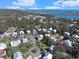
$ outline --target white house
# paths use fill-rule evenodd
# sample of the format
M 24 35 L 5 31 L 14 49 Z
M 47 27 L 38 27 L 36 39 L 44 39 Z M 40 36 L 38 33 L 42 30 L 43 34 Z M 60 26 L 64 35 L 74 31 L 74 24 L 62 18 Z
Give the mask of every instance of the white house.
M 6 32 L 1 35 L 1 39 L 5 38 L 10 36 L 11 33 L 8 33 Z
M 53 45 L 52 45 L 49 47 L 52 51 L 55 46 Z
M 29 30 L 27 30 L 27 34 L 31 34 L 31 31 Z
M 24 35 L 24 31 L 20 31 L 20 35 Z
M 13 40 L 12 42 L 11 40 L 11 45 L 12 47 L 16 47 L 20 45 L 21 43 L 21 41 L 19 40 Z
M 7 47 L 5 43 L 0 43 L 0 57 L 4 57 L 6 54 L 6 50 L 5 50 Z
M 79 35 L 75 34 L 76 35 L 73 35 L 74 38 L 79 39 Z
M 42 31 L 46 32 L 47 30 L 48 29 L 42 28 Z
M 55 29 L 52 31 L 55 33 L 58 31 Z
M 52 27 L 47 30 L 51 31 L 54 30 L 52 28 Z
M 64 32 L 64 35 L 68 35 L 69 37 L 70 33 L 68 32 Z
M 50 53 L 46 53 L 48 54 L 44 56 L 43 59 L 52 59 L 53 57 L 54 56 Z
M 41 27 L 40 29 L 39 27 L 38 31 L 42 31 Z
M 13 59 L 23 59 L 22 53 L 20 52 L 16 52 L 15 54 L 14 52 Z
M 18 33 L 17 32 L 13 32 L 12 35 L 12 37 L 17 37 L 18 35 Z
M 44 34 L 46 35 L 44 36 L 51 37 L 51 35 L 49 34 Z
M 44 36 L 41 34 L 40 34 L 36 36 L 37 40 L 42 40 Z
M 72 41 L 68 40 L 64 40 L 64 44 L 68 46 L 72 47 Z
M 37 32 L 36 29 L 33 29 L 32 32 L 34 35 L 38 33 Z
M 25 43 L 23 44 L 28 43 L 28 39 L 27 38 L 23 38 L 23 43 Z

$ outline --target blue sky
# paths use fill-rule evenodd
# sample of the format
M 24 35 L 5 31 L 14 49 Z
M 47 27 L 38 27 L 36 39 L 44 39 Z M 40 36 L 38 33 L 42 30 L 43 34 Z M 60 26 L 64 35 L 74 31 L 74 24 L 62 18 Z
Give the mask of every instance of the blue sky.
M 79 0 L 0 0 L 0 9 L 20 9 L 24 10 L 31 9 L 57 9 L 60 10 L 58 9 L 67 10 L 79 10 Z

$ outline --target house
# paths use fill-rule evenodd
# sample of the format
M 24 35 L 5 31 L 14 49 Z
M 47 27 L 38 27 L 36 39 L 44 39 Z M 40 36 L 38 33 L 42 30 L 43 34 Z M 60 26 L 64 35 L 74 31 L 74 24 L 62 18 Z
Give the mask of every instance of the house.
M 52 54 L 54 54 L 56 50 L 55 45 L 51 45 L 48 49 L 48 53 L 49 52 Z
M 27 38 L 23 38 L 23 44 L 28 43 L 28 39 Z
M 11 45 L 12 47 L 16 47 L 20 45 L 21 43 L 22 42 L 18 39 L 19 40 L 15 40 L 11 41 Z
M 36 30 L 41 31 L 43 30 L 40 28 Z
M 42 31 L 45 32 L 48 30 L 44 28 L 43 29 L 42 27 Z
M 69 37 L 70 33 L 68 32 L 64 32 L 64 35 L 68 35 Z
M 42 40 L 44 36 L 42 34 L 38 34 L 37 36 L 36 34 L 36 40 L 40 41 L 41 40 Z
M 37 33 L 38 33 L 36 29 L 33 29 L 32 32 L 35 36 Z
M 58 31 L 55 29 L 52 31 L 55 33 Z
M 57 44 L 64 45 L 64 40 L 58 40 L 57 42 L 59 43 Z
M 31 31 L 29 30 L 27 30 L 27 34 L 31 34 Z
M 49 34 L 44 34 L 46 35 L 44 36 L 51 37 L 51 35 Z
M 24 31 L 20 31 L 19 33 L 21 38 L 25 37 L 24 36 Z
M 29 57 L 28 55 L 27 59 L 33 58 L 31 59 L 39 59 L 39 58 L 41 54 L 40 49 L 38 47 L 34 47 L 29 53 Z
M 68 46 L 72 47 L 72 40 L 71 42 L 68 38 L 68 40 L 64 40 L 64 44 Z
M 17 28 L 13 27 L 10 27 L 7 31 L 6 29 L 6 33 L 11 33 L 15 32 Z
M 23 59 L 22 53 L 20 52 L 16 52 L 15 54 L 14 52 L 13 59 Z
M 54 30 L 52 28 L 52 27 L 47 30 L 51 31 Z
M 7 47 L 5 43 L 0 43 L 0 57 L 4 57 L 6 54 L 6 49 Z
M 9 29 L 5 31 L 1 36 L 2 40 L 3 39 L 10 36 L 12 33 L 16 31 L 16 28 L 14 27 L 9 27 L 11 28 L 7 28 Z
M 53 57 L 53 55 L 52 54 L 48 52 L 43 58 L 44 59 L 52 59 Z
M 20 35 L 24 35 L 24 31 L 20 31 Z
M 1 35 L 1 39 L 3 39 L 10 36 L 11 33 L 8 33 L 6 32 Z
M 75 34 L 72 36 L 76 39 L 79 39 L 79 35 Z
M 18 33 L 17 32 L 13 32 L 12 34 L 13 35 L 11 36 L 16 38 L 18 35 Z
M 72 27 L 76 24 L 70 24 L 69 27 Z

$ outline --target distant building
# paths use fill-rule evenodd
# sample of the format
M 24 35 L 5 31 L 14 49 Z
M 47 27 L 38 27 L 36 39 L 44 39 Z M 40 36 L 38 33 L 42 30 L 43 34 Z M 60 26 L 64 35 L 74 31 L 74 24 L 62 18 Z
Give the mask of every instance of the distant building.
M 29 30 L 27 30 L 27 34 L 31 34 L 31 31 Z
M 17 32 L 13 32 L 12 34 L 13 35 L 11 36 L 16 38 L 18 35 L 18 33 Z
M 28 43 L 28 39 L 27 38 L 23 38 L 23 40 L 22 38 L 23 44 Z
M 48 53 L 42 58 L 45 59 L 52 59 L 53 57 L 54 56 L 50 53 Z
M 68 46 L 72 47 L 72 41 L 68 40 L 64 40 L 64 44 Z
M 3 39 L 10 36 L 12 33 L 16 31 L 16 28 L 14 27 L 10 27 L 7 31 L 6 29 L 6 33 L 5 31 L 1 36 L 2 40 Z
M 11 40 L 11 45 L 12 47 L 16 47 L 20 45 L 21 43 L 21 41 L 19 40 L 13 40 L 12 42 Z
M 5 43 L 0 43 L 0 57 L 4 57 L 6 54 L 6 49 L 7 47 Z
M 14 52 L 13 59 L 23 59 L 22 53 L 20 52 L 16 52 L 15 54 Z
M 44 36 L 42 34 L 38 34 L 37 36 L 36 34 L 36 40 L 40 41 L 41 40 L 42 40 Z

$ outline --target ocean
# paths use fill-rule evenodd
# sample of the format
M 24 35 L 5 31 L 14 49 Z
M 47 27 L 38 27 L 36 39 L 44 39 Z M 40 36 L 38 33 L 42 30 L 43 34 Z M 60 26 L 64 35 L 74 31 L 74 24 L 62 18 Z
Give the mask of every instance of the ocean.
M 50 15 L 55 16 L 66 18 L 68 18 L 79 19 L 79 10 L 32 10 L 30 11 L 42 13 Z

